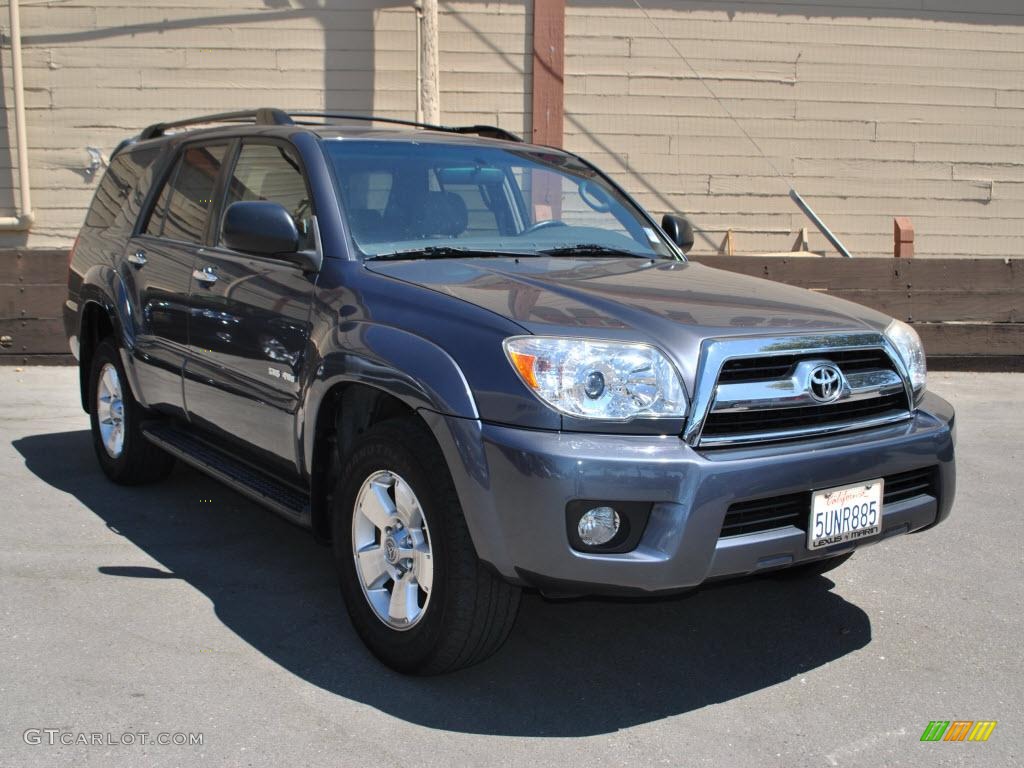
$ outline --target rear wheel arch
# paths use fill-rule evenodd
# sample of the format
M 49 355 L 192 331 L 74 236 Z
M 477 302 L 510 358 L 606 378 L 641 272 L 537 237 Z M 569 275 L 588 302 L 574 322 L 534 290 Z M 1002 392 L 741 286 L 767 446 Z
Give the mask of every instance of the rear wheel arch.
M 79 335 L 79 366 L 80 394 L 83 410 L 91 413 L 90 392 L 90 375 L 93 357 L 98 346 L 106 338 L 115 335 L 115 326 L 110 309 L 94 299 L 83 303 Z

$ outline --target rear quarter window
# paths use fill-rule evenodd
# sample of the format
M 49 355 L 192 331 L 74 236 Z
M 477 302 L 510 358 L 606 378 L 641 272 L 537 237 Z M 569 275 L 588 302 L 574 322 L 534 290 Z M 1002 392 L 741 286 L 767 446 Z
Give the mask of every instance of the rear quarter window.
M 127 234 L 132 230 L 148 188 L 152 165 L 159 152 L 157 148 L 122 151 L 113 158 L 97 189 L 85 220 L 83 234 Z

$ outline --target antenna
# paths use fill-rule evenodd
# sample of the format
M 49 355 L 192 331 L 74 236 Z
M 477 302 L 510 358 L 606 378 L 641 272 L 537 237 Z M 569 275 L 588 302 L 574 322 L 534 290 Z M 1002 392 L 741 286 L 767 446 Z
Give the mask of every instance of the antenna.
M 744 137 L 751 143 L 775 174 L 787 184 L 790 197 L 807 217 L 811 220 L 819 231 L 842 256 L 852 259 L 852 255 L 839 239 L 825 224 L 796 190 L 793 181 L 775 165 L 752 135 L 747 131 L 741 122 L 728 108 L 696 68 L 662 29 L 638 0 L 632 1 L 659 34 L 685 64 L 727 116 L 738 128 Z

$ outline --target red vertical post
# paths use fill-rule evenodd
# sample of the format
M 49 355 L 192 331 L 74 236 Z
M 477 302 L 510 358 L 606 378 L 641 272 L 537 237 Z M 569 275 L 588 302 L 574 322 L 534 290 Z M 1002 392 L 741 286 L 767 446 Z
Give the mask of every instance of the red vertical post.
M 914 255 L 914 241 L 915 233 L 913 225 L 908 217 L 894 217 L 894 257 L 899 258 L 912 258 Z
M 534 143 L 561 147 L 563 140 L 564 94 L 565 0 L 535 0 L 533 20 L 532 123 L 532 138 Z
M 563 145 L 564 90 L 565 0 L 534 0 L 533 11 L 532 108 L 532 143 L 558 147 Z M 532 193 L 535 220 L 559 218 L 561 210 L 561 194 L 560 181 L 552 174 L 534 174 Z

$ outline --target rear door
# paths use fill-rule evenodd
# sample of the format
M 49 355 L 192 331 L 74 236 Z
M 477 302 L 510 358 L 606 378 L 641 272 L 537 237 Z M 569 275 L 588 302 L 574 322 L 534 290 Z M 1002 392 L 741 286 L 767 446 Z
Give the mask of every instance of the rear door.
M 223 141 L 217 143 L 191 143 L 180 147 L 161 183 L 152 207 L 138 234 L 129 241 L 123 278 L 132 301 L 135 330 L 135 366 L 141 389 L 148 405 L 175 414 L 184 413 L 181 373 L 188 350 L 188 298 L 194 262 L 198 251 L 206 241 L 212 204 L 220 173 L 229 145 Z
M 283 260 L 232 251 L 221 244 L 219 222 L 228 206 L 238 201 L 259 200 L 278 202 L 290 212 L 304 240 L 302 248 L 314 247 L 312 200 L 299 155 L 289 143 L 267 139 L 243 140 L 225 186 L 211 247 L 202 250 L 194 266 L 197 277 L 190 292 L 189 359 L 186 368 L 185 397 L 191 422 L 217 441 L 231 444 L 232 449 L 253 451 L 252 458 L 290 473 L 298 471 L 297 415 L 310 329 L 311 306 L 316 277 Z

